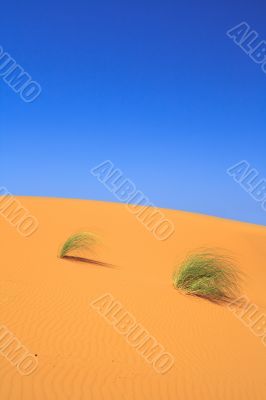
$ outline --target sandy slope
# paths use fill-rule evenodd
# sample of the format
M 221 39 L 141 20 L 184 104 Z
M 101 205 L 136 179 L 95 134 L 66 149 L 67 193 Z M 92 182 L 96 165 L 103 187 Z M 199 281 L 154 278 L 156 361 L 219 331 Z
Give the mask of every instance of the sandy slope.
M 171 275 L 176 261 L 182 259 L 188 251 L 204 246 L 226 249 L 235 256 L 238 266 L 245 274 L 244 293 L 266 313 L 266 228 L 209 217 L 174 211 L 163 211 L 175 223 L 176 232 L 169 240 L 162 242 L 156 240 L 123 205 L 87 201 L 20 197 L 20 201 L 38 218 L 40 227 L 30 238 L 23 238 L 4 218 L 0 217 L 1 250 L 0 301 L 0 323 L 9 328 L 38 359 L 39 365 L 37 370 L 29 376 L 21 376 L 8 360 L 0 355 L 0 400 L 7 400 L 91 400 L 153 400 L 157 399 L 168 400 L 266 400 L 266 380 L 265 376 L 266 348 L 254 334 L 225 307 L 212 304 L 206 301 L 179 294 L 172 286 Z M 120 302 L 176 359 L 171 370 L 163 375 L 158 374 L 116 330 L 90 306 L 90 302 L 107 292 Z M 103 267 L 57 259 L 57 253 L 60 245 L 68 235 L 80 229 L 88 229 L 98 233 L 102 239 L 102 245 L 93 256 L 98 259 L 113 264 L 118 268 Z

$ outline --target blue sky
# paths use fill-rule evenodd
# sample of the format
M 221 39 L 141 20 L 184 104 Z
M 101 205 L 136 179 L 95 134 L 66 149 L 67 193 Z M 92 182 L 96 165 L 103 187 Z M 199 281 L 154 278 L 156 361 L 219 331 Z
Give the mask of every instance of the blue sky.
M 25 103 L 0 78 L 0 126 L 1 130 L 0 149 L 0 184 L 16 195 L 64 197 L 117 201 L 89 172 L 92 167 L 109 158 L 129 178 L 158 206 L 208 214 L 266 225 L 266 212 L 225 172 L 229 167 L 244 159 L 260 172 L 261 178 L 266 178 L 265 147 L 266 73 L 226 35 L 226 31 L 244 20 L 266 40 L 265 16 L 266 2 L 256 0 L 252 2 L 233 1 L 133 1 L 47 1 L 42 3 L 28 1 L 8 7 L 7 2 L 1 9 L 1 45 L 43 88 L 40 96 L 34 103 Z

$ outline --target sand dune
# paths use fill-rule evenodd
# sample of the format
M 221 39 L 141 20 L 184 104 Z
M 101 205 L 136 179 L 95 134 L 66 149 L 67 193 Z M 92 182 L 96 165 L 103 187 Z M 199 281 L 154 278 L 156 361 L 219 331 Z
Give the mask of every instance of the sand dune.
M 242 291 L 258 308 L 261 313 L 266 313 L 266 244 L 266 228 L 259 226 L 177 211 L 162 210 L 175 227 L 175 232 L 167 241 L 159 241 L 121 204 L 75 200 L 21 197 L 20 201 L 39 222 L 39 227 L 30 237 L 23 237 L 4 217 L 0 218 L 1 247 L 0 306 L 0 323 L 9 329 L 38 361 L 37 369 L 28 376 L 22 376 L 7 358 L 0 354 L 0 400 L 7 400 L 147 400 L 266 400 L 265 366 L 266 362 L 266 348 L 261 339 L 227 308 L 201 299 L 181 294 L 173 288 L 171 279 L 174 267 L 189 251 L 203 247 L 223 249 L 235 258 L 237 266 L 245 274 Z M 109 292 L 158 342 L 175 360 L 171 369 L 162 375 L 111 325 L 89 304 Z M 112 264 L 114 268 L 57 258 L 59 247 L 71 233 L 84 229 L 97 233 L 101 238 L 102 242 L 89 257 L 107 264 Z

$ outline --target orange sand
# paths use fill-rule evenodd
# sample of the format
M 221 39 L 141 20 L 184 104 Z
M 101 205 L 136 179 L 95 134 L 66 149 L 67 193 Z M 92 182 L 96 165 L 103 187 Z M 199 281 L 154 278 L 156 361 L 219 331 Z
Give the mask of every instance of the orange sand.
M 163 210 L 167 218 L 174 222 L 176 230 L 169 240 L 160 242 L 121 204 L 87 201 L 41 198 L 19 197 L 20 202 L 39 220 L 40 227 L 31 237 L 23 238 L 1 215 L 0 220 L 1 248 L 0 303 L 0 323 L 8 327 L 33 354 L 37 354 L 39 366 L 35 372 L 28 376 L 23 376 L 0 354 L 0 400 L 7 400 L 223 400 L 266 400 L 266 347 L 229 309 L 206 301 L 181 294 L 173 288 L 171 279 L 174 266 L 186 256 L 187 252 L 204 246 L 225 249 L 235 257 L 239 269 L 245 273 L 243 292 L 266 313 L 266 228 L 258 226 L 182 212 Z M 90 306 L 90 302 L 105 293 L 111 293 L 175 358 L 175 364 L 167 374 L 161 376 Z M 58 259 L 57 255 L 59 247 L 70 234 L 83 229 L 95 232 L 102 238 L 102 245 L 93 256 L 99 260 L 114 264 L 118 268 L 110 268 Z

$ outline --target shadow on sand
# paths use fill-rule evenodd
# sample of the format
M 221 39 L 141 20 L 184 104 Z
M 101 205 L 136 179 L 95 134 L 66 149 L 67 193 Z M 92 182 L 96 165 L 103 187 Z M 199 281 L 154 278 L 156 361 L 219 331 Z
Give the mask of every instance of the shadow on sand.
M 106 263 L 99 261 L 91 259 L 85 258 L 87 257 L 71 256 L 67 255 L 61 258 L 70 261 L 86 263 L 100 266 L 108 268 L 118 268 L 117 266 L 107 263 Z

